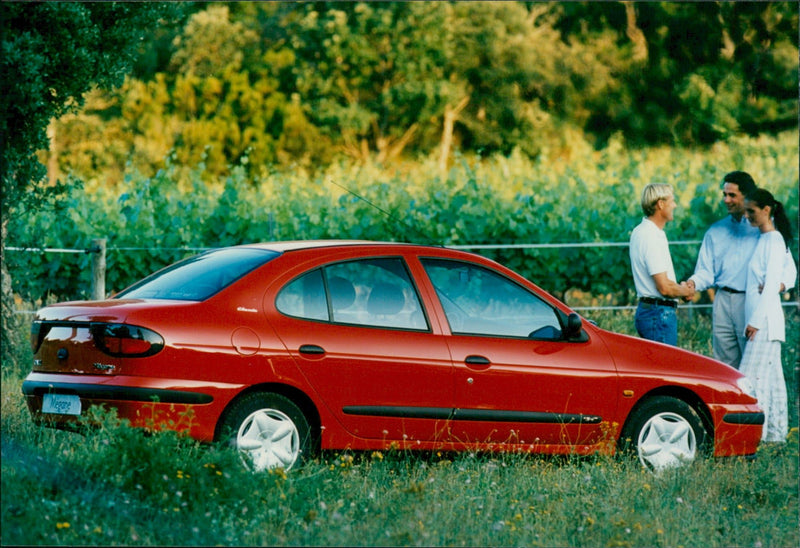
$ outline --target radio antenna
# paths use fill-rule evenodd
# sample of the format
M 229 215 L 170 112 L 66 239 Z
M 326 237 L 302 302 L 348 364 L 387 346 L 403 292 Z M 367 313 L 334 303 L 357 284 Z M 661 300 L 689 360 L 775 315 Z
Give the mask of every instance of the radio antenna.
M 421 236 L 430 242 L 434 241 L 431 238 L 421 232 L 415 227 L 409 224 L 403 220 L 398 218 L 379 206 L 348 188 L 330 179 L 329 182 L 355 197 L 363 201 L 383 214 L 389 219 L 402 225 L 416 233 L 419 236 Z

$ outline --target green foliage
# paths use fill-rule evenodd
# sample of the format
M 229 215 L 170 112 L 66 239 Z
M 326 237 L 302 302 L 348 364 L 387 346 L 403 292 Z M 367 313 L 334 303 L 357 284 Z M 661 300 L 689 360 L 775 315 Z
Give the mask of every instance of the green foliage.
M 10 343 L 7 334 L 14 326 L 11 286 L 4 250 L 9 220 L 31 210 L 50 206 L 66 189 L 53 170 L 45 168 L 36 152 L 51 149 L 50 137 L 57 131 L 51 120 L 81 105 L 84 99 L 83 94 L 93 86 L 110 87 L 119 84 L 132 65 L 137 49 L 146 29 L 158 22 L 177 18 L 183 8 L 177 3 L 164 4 L 24 2 L 4 2 L 0 7 L 0 146 L 0 190 L 2 197 L 0 220 L 3 247 L 0 251 L 0 271 L 2 282 L 2 356 L 11 359 L 7 353 Z M 93 166 L 102 172 L 104 165 Z
M 107 290 L 117 292 L 140 278 L 198 249 L 270 240 L 328 238 L 403 241 L 456 246 L 488 244 L 550 244 L 554 247 L 530 249 L 478 250 L 521 273 L 558 297 L 576 289 L 597 296 L 615 294 L 614 304 L 626 304 L 634 298 L 627 247 L 561 247 L 557 244 L 626 243 L 631 230 L 640 222 L 639 194 L 647 182 L 659 181 L 673 185 L 679 206 L 675 221 L 666 226 L 678 278 L 685 279 L 694 269 L 698 245 L 680 245 L 679 241 L 699 241 L 710 224 L 722 216 L 720 181 L 726 172 L 744 168 L 785 203 L 797 234 L 798 160 L 794 134 L 785 134 L 779 139 L 741 139 L 707 150 L 651 149 L 630 153 L 619 140 L 598 152 L 574 145 L 569 162 L 531 161 L 521 154 L 474 159 L 461 156 L 443 181 L 436 177 L 435 159 L 424 160 L 401 171 L 341 163 L 311 177 L 301 171 L 277 172 L 252 178 L 247 171 L 247 157 L 216 185 L 203 162 L 191 169 L 168 160 L 164 168 L 151 177 L 135 173 L 127 174 L 124 193 L 105 186 L 86 193 L 74 186 L 57 208 L 42 210 L 13 220 L 9 227 L 8 246 L 87 249 L 94 238 L 107 238 Z M 18 294 L 28 301 L 42 301 L 49 293 L 61 299 L 87 296 L 91 256 L 9 251 L 7 262 Z
M 616 42 L 608 45 L 611 51 L 629 52 L 631 63 L 615 67 L 616 84 L 608 87 L 607 94 L 589 97 L 586 106 L 592 114 L 585 127 L 602 142 L 620 130 L 631 143 L 669 142 L 707 144 L 743 131 L 751 135 L 797 126 L 797 11 L 791 2 L 756 3 L 752 2 L 700 3 L 663 2 L 633 3 L 563 3 L 564 16 L 559 19 L 556 26 L 563 34 L 588 45 L 600 45 L 600 37 L 614 31 Z M 603 62 L 603 66 L 614 67 L 613 63 Z
M 797 428 L 784 448 L 762 448 L 756 461 L 707 461 L 656 476 L 646 473 L 632 460 L 604 457 L 537 458 L 518 455 L 395 453 L 329 453 L 295 471 L 254 474 L 246 470 L 232 451 L 216 446 L 203 446 L 172 433 L 145 434 L 118 423 L 110 413 L 94 413 L 101 425 L 82 436 L 32 427 L 16 393 L 7 391 L 20 385 L 3 380 L 2 444 L 2 544 L 161 545 L 492 546 L 552 546 L 797 545 Z
M 185 4 L 193 14 L 182 28 L 155 26 L 126 85 L 115 91 L 94 91 L 80 114 L 57 121 L 49 153 L 61 172 L 101 184 L 120 185 L 128 164 L 150 177 L 164 167 L 164 157 L 172 151 L 178 163 L 195 164 L 204 156 L 209 177 L 224 177 L 247 156 L 247 171 L 253 178 L 274 166 L 318 171 L 346 156 L 363 162 L 396 163 L 414 156 L 438 154 L 448 137 L 447 120 L 453 119 L 453 146 L 466 154 L 523 153 L 534 159 L 578 138 L 600 150 L 621 134 L 629 146 L 710 144 L 742 135 L 772 134 L 797 127 L 798 14 L 789 2 L 661 3 L 382 2 L 378 3 L 245 3 Z M 44 139 L 33 150 L 48 148 Z
M 57 125 L 58 170 L 99 184 L 116 186 L 129 167 L 151 176 L 164 167 L 168 154 L 173 162 L 188 166 L 204 162 L 206 180 L 229 175 L 228 165 L 245 165 L 252 176 L 259 175 L 265 166 L 293 161 L 307 165 L 314 161 L 325 161 L 330 152 L 322 151 L 324 143 L 317 128 L 311 125 L 299 105 L 279 90 L 279 74 L 294 63 L 294 55 L 288 50 L 261 52 L 256 33 L 239 22 L 230 21 L 228 7 L 217 5 L 191 16 L 184 31 L 176 40 L 177 47 L 171 58 L 171 72 L 159 72 L 150 80 L 128 78 L 119 90 L 90 94 L 82 114 L 63 118 Z M 115 154 L 119 150 L 132 151 L 128 154 Z
M 51 119 L 82 103 L 84 93 L 94 85 L 109 87 L 119 84 L 130 67 L 145 29 L 158 21 L 167 20 L 179 13 L 179 7 L 168 4 L 84 3 L 4 3 L 2 7 L 2 46 L 0 50 L 2 79 L 0 133 L 3 137 L 2 189 L 3 197 L 2 213 L 4 220 L 17 205 L 38 204 L 48 193 L 48 187 L 42 183 L 46 168 L 39 162 L 34 151 L 49 149 L 46 129 Z

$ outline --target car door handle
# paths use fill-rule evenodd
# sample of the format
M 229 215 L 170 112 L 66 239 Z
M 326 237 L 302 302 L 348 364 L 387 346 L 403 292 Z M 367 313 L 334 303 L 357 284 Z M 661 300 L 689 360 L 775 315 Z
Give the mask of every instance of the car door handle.
M 302 354 L 307 354 L 318 355 L 325 354 L 325 350 L 321 347 L 316 345 L 305 344 L 300 346 L 299 351 Z
M 471 365 L 490 365 L 490 360 L 484 356 L 474 355 L 470 355 L 465 358 L 465 363 Z

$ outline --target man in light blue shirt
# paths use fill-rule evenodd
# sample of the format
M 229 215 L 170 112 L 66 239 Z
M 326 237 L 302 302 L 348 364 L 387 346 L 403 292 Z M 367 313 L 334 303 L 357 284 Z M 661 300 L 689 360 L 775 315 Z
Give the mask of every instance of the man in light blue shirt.
M 713 305 L 712 345 L 713 357 L 738 369 L 746 342 L 744 305 L 748 263 L 754 252 L 759 235 L 758 228 L 751 226 L 744 215 L 744 198 L 757 187 L 748 172 L 734 171 L 723 177 L 723 201 L 730 215 L 713 224 L 706 233 L 701 245 L 694 274 L 686 281 L 696 292 L 716 287 Z M 782 278 L 783 291 L 794 287 L 797 271 L 790 253 L 787 252 Z

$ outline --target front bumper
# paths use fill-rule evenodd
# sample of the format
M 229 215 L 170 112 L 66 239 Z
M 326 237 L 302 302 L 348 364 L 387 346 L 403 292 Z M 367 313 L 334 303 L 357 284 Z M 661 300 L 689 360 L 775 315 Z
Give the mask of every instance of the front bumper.
M 765 416 L 763 412 L 757 404 L 750 405 L 720 406 L 711 406 L 715 432 L 714 439 L 714 457 L 750 456 L 755 454 L 760 443 Z

